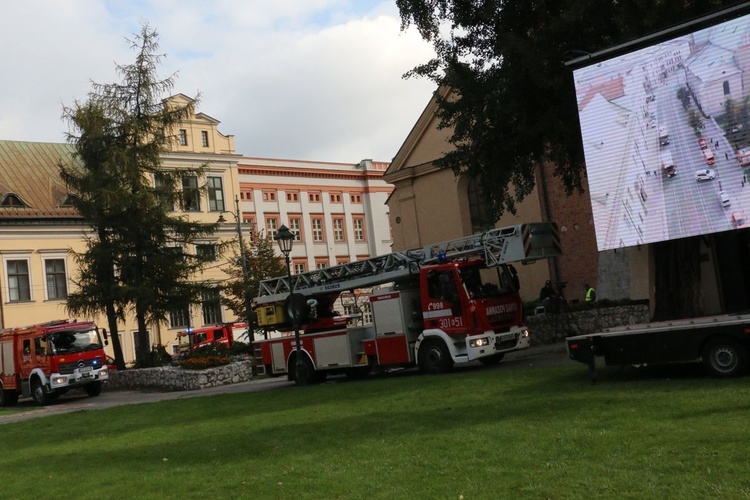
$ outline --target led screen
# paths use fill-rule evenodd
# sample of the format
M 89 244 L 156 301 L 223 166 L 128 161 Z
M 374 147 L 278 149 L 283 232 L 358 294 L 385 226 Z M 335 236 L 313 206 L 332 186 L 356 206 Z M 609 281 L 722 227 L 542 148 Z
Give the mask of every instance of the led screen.
M 580 68 L 573 71 L 598 250 L 605 250 L 736 229 L 750 224 L 745 218 L 750 213 L 750 130 L 750 14 Z

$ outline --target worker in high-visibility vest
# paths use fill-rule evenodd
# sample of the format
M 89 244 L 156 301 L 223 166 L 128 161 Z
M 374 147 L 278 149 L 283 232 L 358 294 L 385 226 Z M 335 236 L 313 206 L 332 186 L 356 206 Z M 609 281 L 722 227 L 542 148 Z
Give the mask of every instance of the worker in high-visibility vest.
M 596 294 L 595 289 L 588 284 L 585 284 L 584 287 L 586 291 L 585 301 L 588 303 L 597 301 L 596 300 Z

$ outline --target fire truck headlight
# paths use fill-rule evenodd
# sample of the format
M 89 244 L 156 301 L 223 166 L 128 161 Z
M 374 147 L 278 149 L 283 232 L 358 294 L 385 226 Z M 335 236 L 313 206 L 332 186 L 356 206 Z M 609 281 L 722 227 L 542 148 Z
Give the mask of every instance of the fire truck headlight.
M 104 369 L 100 370 L 99 375 L 100 378 L 105 377 L 108 375 L 108 371 L 105 367 Z
M 522 330 L 521 335 L 522 338 L 528 338 L 530 335 L 528 330 L 527 329 L 523 329 L 525 330 Z
M 470 341 L 469 345 L 473 348 L 477 347 L 486 346 L 490 344 L 489 338 L 485 337 L 481 337 L 483 338 L 474 339 Z
M 66 383 L 67 381 L 67 377 L 57 377 L 53 379 L 53 385 L 62 385 Z

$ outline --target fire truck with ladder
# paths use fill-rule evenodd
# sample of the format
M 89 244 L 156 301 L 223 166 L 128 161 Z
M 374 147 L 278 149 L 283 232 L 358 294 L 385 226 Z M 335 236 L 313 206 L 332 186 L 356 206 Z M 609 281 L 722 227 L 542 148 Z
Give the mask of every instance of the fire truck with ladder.
M 254 346 L 258 365 L 271 375 L 287 374 L 290 380 L 296 380 L 297 355 L 303 357 L 305 380 L 296 382 L 305 384 L 324 380 L 329 373 L 343 372 L 352 377 L 364 375 L 372 370 L 417 366 L 426 373 L 444 373 L 455 364 L 477 360 L 487 365 L 501 361 L 505 353 L 530 347 L 529 333 L 523 322 L 522 302 L 518 293 L 520 285 L 513 263 L 530 263 L 539 259 L 555 257 L 561 253 L 557 227 L 551 223 L 533 223 L 493 229 L 483 233 L 436 244 L 294 275 L 264 280 L 254 303 L 259 326 L 284 333 L 301 328 L 301 353 L 297 352 L 294 338 L 290 334 L 255 341 Z M 341 292 L 386 285 L 370 295 L 373 323 L 362 326 L 347 326 L 349 317 L 337 315 L 332 308 Z
M 235 341 L 247 337 L 247 330 L 245 321 L 236 323 L 223 323 L 214 325 L 210 325 L 178 332 L 177 336 L 178 340 L 178 355 L 181 356 L 192 350 L 194 350 L 214 344 L 221 344 L 229 348 L 233 345 Z
M 71 320 L 58 320 L 30 326 L 0 330 L 0 406 L 16 405 L 19 397 L 32 397 L 40 405 L 45 405 L 71 389 L 83 388 L 90 397 L 101 394 L 103 381 L 108 380 L 108 370 L 104 346 L 107 342 L 106 330 L 100 331 L 94 323 Z

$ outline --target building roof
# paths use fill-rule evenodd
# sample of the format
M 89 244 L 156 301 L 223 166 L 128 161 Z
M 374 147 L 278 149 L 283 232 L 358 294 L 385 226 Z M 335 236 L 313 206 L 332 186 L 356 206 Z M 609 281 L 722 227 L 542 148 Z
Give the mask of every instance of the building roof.
M 0 220 L 17 219 L 58 219 L 81 218 L 76 209 L 71 206 L 64 206 L 70 192 L 59 177 L 59 164 L 77 161 L 72 158 L 73 149 L 71 145 L 63 143 L 50 143 L 11 141 L 0 140 Z M 1 204 L 9 195 L 14 195 L 24 206 L 5 206 Z

